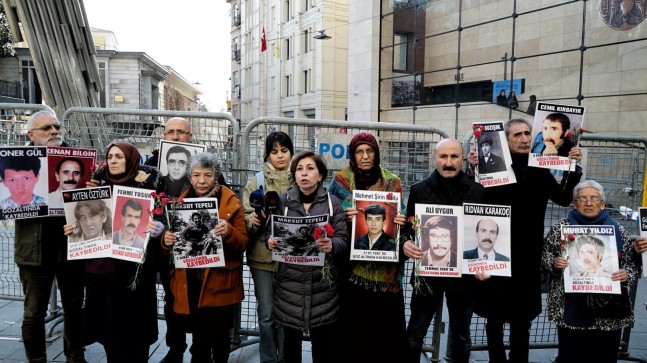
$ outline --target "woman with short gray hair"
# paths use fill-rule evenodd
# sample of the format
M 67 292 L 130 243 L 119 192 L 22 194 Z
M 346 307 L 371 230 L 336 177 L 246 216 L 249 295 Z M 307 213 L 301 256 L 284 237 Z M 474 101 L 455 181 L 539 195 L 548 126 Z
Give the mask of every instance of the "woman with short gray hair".
M 218 200 L 218 221 L 212 233 L 222 239 L 225 263 L 225 267 L 215 268 L 205 268 L 175 269 L 171 281 L 171 285 L 175 300 L 174 309 L 176 313 L 186 315 L 188 319 L 187 332 L 193 332 L 193 343 L 191 348 L 192 362 L 206 362 L 227 363 L 230 351 L 230 341 L 229 330 L 234 327 L 236 312 L 236 305 L 243 300 L 243 254 L 247 246 L 248 238 L 242 203 L 231 189 L 218 183 L 220 168 L 214 155 L 209 153 L 200 153 L 192 156 L 188 163 L 187 173 L 190 181 L 190 186 L 179 198 L 214 198 Z M 162 243 L 163 249 L 168 252 L 177 239 L 174 233 L 167 231 L 163 234 Z

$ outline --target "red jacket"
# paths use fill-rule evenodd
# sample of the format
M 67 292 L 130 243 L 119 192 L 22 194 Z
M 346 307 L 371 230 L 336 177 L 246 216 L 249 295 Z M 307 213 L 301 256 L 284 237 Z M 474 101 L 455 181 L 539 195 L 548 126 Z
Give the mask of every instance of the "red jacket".
M 211 268 L 205 269 L 198 307 L 213 307 L 224 306 L 238 303 L 242 301 L 244 297 L 242 273 L 243 275 L 243 254 L 247 247 L 248 239 L 243 207 L 241 202 L 232 190 L 221 185 L 221 195 L 218 201 L 219 205 L 219 217 L 228 221 L 228 233 L 223 239 L 225 262 L 225 267 Z M 181 314 L 190 314 L 189 307 L 186 269 L 174 269 L 172 275 L 171 286 L 174 297 L 174 312 Z M 187 191 L 182 194 L 180 198 L 188 198 L 195 197 L 195 192 L 191 186 Z

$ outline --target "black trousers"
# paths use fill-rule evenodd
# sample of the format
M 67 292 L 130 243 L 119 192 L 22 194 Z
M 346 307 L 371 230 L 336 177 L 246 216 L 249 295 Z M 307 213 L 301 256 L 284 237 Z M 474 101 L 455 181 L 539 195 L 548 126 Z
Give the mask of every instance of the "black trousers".
M 338 322 L 316 328 L 310 329 L 309 333 L 312 346 L 312 363 L 337 363 L 343 360 L 337 359 L 337 353 L 339 346 L 339 335 Z M 284 349 L 285 363 L 302 363 L 302 346 L 303 332 L 299 329 L 283 326 L 285 339 L 284 344 Z
M 45 320 L 53 283 L 55 276 L 60 291 L 64 322 L 64 353 L 69 362 L 83 361 L 84 351 L 82 339 L 83 319 L 84 279 L 85 261 L 68 261 L 64 259 L 52 265 L 38 266 L 18 265 L 20 278 L 25 296 L 22 327 L 22 337 L 26 356 L 29 362 L 46 362 Z

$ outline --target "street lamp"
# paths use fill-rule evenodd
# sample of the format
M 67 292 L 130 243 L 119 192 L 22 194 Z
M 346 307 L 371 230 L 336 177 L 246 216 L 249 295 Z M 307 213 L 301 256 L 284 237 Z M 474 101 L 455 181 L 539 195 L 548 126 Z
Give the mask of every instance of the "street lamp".
M 316 35 L 312 38 L 319 40 L 326 40 L 331 38 L 332 37 L 325 34 L 325 30 L 318 30 L 319 34 Z

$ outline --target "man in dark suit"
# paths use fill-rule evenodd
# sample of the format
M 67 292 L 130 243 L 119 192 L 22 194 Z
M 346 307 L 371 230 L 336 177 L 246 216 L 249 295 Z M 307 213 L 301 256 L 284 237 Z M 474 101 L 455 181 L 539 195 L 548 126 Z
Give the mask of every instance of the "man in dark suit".
M 498 237 L 499 231 L 498 225 L 494 220 L 487 218 L 489 219 L 483 219 L 478 222 L 476 228 L 476 234 L 478 245 L 475 249 L 464 251 L 463 255 L 463 259 L 481 259 L 491 261 L 510 261 L 510 258 L 495 251 L 494 246 Z
M 364 214 L 367 227 L 369 231 L 368 233 L 359 237 L 355 242 L 355 249 L 368 250 L 395 251 L 395 240 L 383 231 L 386 219 L 386 210 L 382 205 L 376 204 L 372 204 L 365 208 Z
M 492 173 L 507 170 L 503 159 L 495 154 L 491 153 L 491 150 L 493 142 L 490 136 L 485 134 L 480 137 L 478 141 L 481 152 L 479 155 L 479 173 Z

